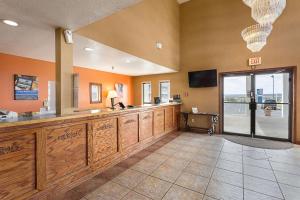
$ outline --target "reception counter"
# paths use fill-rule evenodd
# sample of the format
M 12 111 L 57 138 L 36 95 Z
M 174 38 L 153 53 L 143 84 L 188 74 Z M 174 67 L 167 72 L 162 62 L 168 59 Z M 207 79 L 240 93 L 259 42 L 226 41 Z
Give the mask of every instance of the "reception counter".
M 14 120 L 8 120 L 0 122 L 0 199 L 7 200 L 14 199 L 27 199 L 31 198 L 42 199 L 47 193 L 59 190 L 63 188 L 71 188 L 125 159 L 129 156 L 143 149 L 152 144 L 167 134 L 178 129 L 180 113 L 180 104 L 166 104 L 158 106 L 144 106 L 131 109 L 112 111 L 87 111 L 65 116 L 60 116 L 52 115 L 40 117 L 31 117 Z

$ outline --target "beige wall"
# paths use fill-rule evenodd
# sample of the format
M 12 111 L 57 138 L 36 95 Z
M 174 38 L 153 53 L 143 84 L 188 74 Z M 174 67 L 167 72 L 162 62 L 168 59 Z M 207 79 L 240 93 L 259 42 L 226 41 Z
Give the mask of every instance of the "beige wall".
M 192 106 L 198 106 L 201 111 L 219 112 L 219 87 L 209 88 L 192 89 L 188 87 L 187 72 L 194 70 L 201 70 L 213 68 L 217 68 L 219 73 L 233 71 L 250 70 L 247 66 L 247 58 L 255 56 L 262 56 L 263 65 L 256 69 L 291 66 L 296 66 L 300 65 L 300 14 L 298 9 L 300 6 L 300 1 L 296 0 L 291 0 L 287 1 L 287 7 L 282 16 L 276 22 L 272 33 L 265 48 L 259 53 L 253 54 L 246 48 L 246 44 L 242 39 L 240 33 L 246 27 L 255 23 L 251 17 L 250 8 L 244 5 L 241 0 L 192 0 L 180 6 L 180 25 L 181 29 L 180 42 L 181 50 L 180 48 L 181 69 L 179 73 L 163 75 L 138 77 L 134 78 L 135 88 L 135 96 L 136 104 L 140 104 L 140 83 L 143 81 L 152 81 L 153 85 L 153 96 L 158 96 L 158 80 L 171 80 L 171 94 L 179 93 L 183 98 L 183 110 L 190 110 Z M 300 132 L 300 116 L 296 120 L 296 126 L 295 133 Z M 300 107 L 297 106 L 300 102 L 300 98 L 296 98 L 296 103 L 296 112 L 300 114 Z M 299 70 L 297 70 L 297 85 L 300 83 L 300 78 Z M 297 142 L 300 142 L 300 134 L 296 134 Z M 184 92 L 188 92 L 188 96 L 184 98 Z M 299 87 L 297 87 L 297 93 L 300 94 Z
M 158 64 L 177 70 L 179 69 L 179 6 L 176 0 L 145 0 L 136 5 L 123 10 L 104 19 L 84 27 L 77 31 L 77 33 L 112 47 L 129 53 L 141 58 L 146 59 Z M 155 45 L 157 41 L 163 42 L 163 49 L 157 49 Z

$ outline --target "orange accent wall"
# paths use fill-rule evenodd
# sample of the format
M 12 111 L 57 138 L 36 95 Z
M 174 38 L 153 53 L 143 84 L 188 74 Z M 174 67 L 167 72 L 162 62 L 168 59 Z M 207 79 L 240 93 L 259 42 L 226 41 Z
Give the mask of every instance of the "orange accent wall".
M 102 107 L 100 108 L 106 107 L 106 98 L 108 91 L 111 90 L 115 89 L 115 83 L 122 83 L 127 85 L 128 87 L 128 104 L 132 104 L 133 102 L 133 78 L 129 76 L 122 75 L 111 73 L 96 70 L 88 69 L 80 67 L 74 67 L 74 73 L 78 73 L 80 77 L 79 88 L 79 109 L 96 108 Z M 98 104 L 90 104 L 89 89 L 89 83 L 101 83 L 102 85 L 102 103 Z M 110 104 L 109 104 L 107 105 L 109 108 Z
M 51 62 L 27 58 L 11 55 L 0 53 L 0 109 L 5 109 L 17 112 L 39 111 L 42 106 L 43 101 L 48 97 L 48 81 L 55 81 L 55 64 Z M 114 83 L 122 83 L 128 85 L 128 103 L 133 104 L 133 77 L 95 70 L 79 67 L 74 67 L 74 73 L 79 73 L 80 77 L 79 94 L 79 109 L 98 108 L 106 107 L 106 98 L 108 90 L 114 89 Z M 14 100 L 14 80 L 13 75 L 16 74 L 38 76 L 39 84 L 39 100 Z M 90 104 L 89 95 L 89 82 L 101 83 L 103 91 L 102 95 L 103 99 L 101 104 Z
M 48 81 L 55 80 L 55 68 L 54 63 L 43 61 L 27 58 L 16 56 L 9 55 L 0 53 L 0 109 L 5 109 L 17 112 L 38 111 L 42 107 L 42 103 L 48 96 Z M 14 100 L 14 74 L 18 74 L 27 75 L 37 76 L 39 81 L 39 100 Z

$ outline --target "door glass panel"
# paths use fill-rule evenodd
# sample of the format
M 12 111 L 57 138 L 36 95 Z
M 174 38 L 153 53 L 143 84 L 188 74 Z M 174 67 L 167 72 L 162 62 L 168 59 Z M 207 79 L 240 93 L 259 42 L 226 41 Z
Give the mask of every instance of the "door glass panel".
M 288 139 L 289 137 L 289 87 L 290 89 L 289 73 L 276 73 L 274 74 L 263 74 L 255 76 L 255 82 L 256 100 L 258 104 L 256 112 L 256 120 L 255 124 L 256 128 L 255 134 L 258 136 L 262 136 L 275 138 Z
M 251 76 L 233 76 L 231 77 L 224 77 L 224 91 L 223 96 L 224 102 L 224 132 L 231 133 L 236 133 L 241 134 L 250 135 L 250 123 L 251 117 L 250 119 L 251 114 L 249 108 L 250 97 L 251 85 Z

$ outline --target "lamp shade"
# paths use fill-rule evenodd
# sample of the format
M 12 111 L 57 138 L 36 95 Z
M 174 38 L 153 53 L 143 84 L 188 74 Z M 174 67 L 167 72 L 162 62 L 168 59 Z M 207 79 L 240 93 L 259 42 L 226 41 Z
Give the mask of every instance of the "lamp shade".
M 108 93 L 108 94 L 107 98 L 111 98 L 109 99 L 113 98 L 117 98 L 118 96 L 116 91 L 114 90 L 110 90 Z

